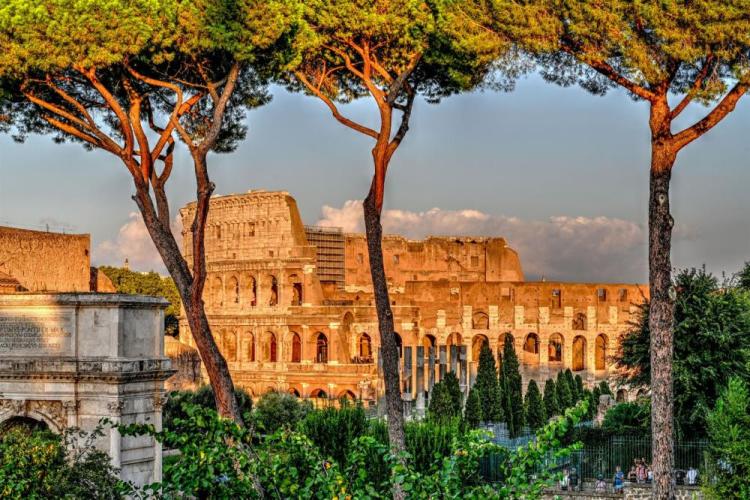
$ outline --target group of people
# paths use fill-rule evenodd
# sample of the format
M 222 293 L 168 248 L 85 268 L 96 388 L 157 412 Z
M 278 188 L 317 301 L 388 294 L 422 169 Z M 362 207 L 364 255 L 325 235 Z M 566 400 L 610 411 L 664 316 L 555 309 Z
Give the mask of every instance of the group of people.
M 645 458 L 635 458 L 627 476 L 620 466 L 616 466 L 616 470 L 612 479 L 612 486 L 615 493 L 622 493 L 627 482 L 631 484 L 651 484 L 653 480 L 653 473 L 651 468 Z M 563 475 L 559 482 L 560 489 L 564 491 L 581 491 L 583 486 L 583 480 L 575 467 L 571 467 L 563 469 Z M 678 473 L 678 484 L 696 485 L 698 472 L 695 468 L 691 467 L 687 472 L 680 470 L 682 478 Z M 598 493 L 603 493 L 608 491 L 608 486 L 603 474 L 599 472 L 595 484 L 595 491 Z

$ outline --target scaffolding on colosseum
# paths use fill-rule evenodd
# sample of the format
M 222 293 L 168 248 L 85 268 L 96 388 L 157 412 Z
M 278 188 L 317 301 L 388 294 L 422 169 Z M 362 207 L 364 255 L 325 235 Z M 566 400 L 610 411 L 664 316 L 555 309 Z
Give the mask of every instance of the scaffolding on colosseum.
M 321 282 L 334 282 L 338 288 L 343 289 L 345 281 L 345 241 L 344 234 L 341 228 L 337 228 L 316 226 L 305 226 L 305 232 L 309 244 L 317 247 L 317 274 Z

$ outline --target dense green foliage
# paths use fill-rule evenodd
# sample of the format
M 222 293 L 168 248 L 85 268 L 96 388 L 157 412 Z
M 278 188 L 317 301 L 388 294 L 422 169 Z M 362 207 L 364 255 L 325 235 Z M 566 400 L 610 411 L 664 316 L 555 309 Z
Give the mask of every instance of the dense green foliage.
M 368 428 L 368 423 L 364 410 L 360 404 L 350 404 L 343 400 L 341 408 L 330 407 L 309 412 L 300 423 L 299 430 L 316 445 L 324 457 L 329 457 L 338 463 L 344 465 L 351 447 L 357 438 L 365 435 Z
M 708 481 L 704 482 L 706 491 L 711 498 L 720 499 L 745 499 L 750 498 L 750 430 L 750 387 L 746 381 L 736 377 L 730 379 L 727 386 L 717 399 L 715 407 L 706 417 L 710 445 L 709 452 L 711 465 Z
M 448 372 L 442 380 L 434 385 L 430 393 L 430 399 L 428 407 L 427 415 L 431 420 L 440 421 L 449 421 L 456 417 L 460 417 L 462 412 L 461 400 L 462 396 L 458 384 L 458 380 L 452 372 Z M 451 379 L 455 380 L 455 385 L 449 380 Z
M 481 405 L 481 421 L 492 422 L 500 422 L 503 418 L 502 399 L 502 395 L 497 373 L 495 359 L 491 349 L 487 343 L 483 343 L 480 352 L 476 379 L 474 383 L 474 387 Z
M 108 266 L 101 266 L 99 271 L 104 273 L 112 282 L 118 293 L 133 294 L 141 294 L 162 297 L 169 301 L 169 305 L 165 311 L 165 334 L 176 336 L 178 332 L 178 319 L 180 312 L 180 299 L 179 294 L 172 278 L 162 276 L 153 271 L 145 273 L 132 271 L 126 268 L 120 268 Z
M 565 374 L 562 371 L 558 373 L 555 385 L 557 400 L 560 409 L 569 408 L 573 403 L 573 396 Z
M 545 406 L 546 417 L 551 418 L 559 414 L 560 414 L 560 406 L 558 402 L 556 387 L 554 379 L 549 379 L 545 381 L 543 401 Z
M 119 480 L 107 454 L 94 448 L 93 442 L 102 436 L 101 429 L 89 434 L 71 429 L 61 436 L 45 430 L 33 430 L 20 425 L 3 432 L 0 438 L 0 497 L 14 499 L 81 498 L 118 499 L 128 492 L 130 488 Z
M 737 274 L 737 286 L 745 290 L 750 292 L 750 261 L 744 263 L 743 269 Z
M 255 405 L 255 410 L 252 415 L 252 421 L 260 432 L 271 434 L 284 427 L 295 428 L 298 422 L 305 418 L 308 412 L 313 408 L 309 401 L 300 399 L 291 394 L 273 391 L 261 396 Z
M 730 283 L 720 284 L 716 278 L 702 270 L 691 269 L 679 272 L 675 277 L 675 285 L 677 292 L 674 321 L 675 343 L 673 360 L 675 420 L 677 435 L 692 438 L 705 436 L 706 430 L 705 416 L 714 405 L 722 387 L 726 386 L 730 377 L 737 376 L 746 381 L 750 379 L 750 294 Z M 624 381 L 636 387 L 647 387 L 650 380 L 650 369 L 648 307 L 643 305 L 639 319 L 622 339 L 621 348 L 616 357 L 617 366 L 627 370 Z
M 651 424 L 650 420 L 651 408 L 649 400 L 640 400 L 635 402 L 627 402 L 619 403 L 609 409 L 605 415 L 602 424 L 602 428 L 608 432 L 614 434 L 627 434 L 632 433 L 641 434 L 646 434 L 650 433 Z
M 163 410 L 163 426 L 169 428 L 176 419 L 187 419 L 186 406 L 198 406 L 203 408 L 216 410 L 216 405 L 212 387 L 205 385 L 194 391 L 176 391 L 170 392 Z M 251 421 L 251 412 L 253 405 L 252 397 L 243 389 L 239 388 L 235 388 L 235 395 L 244 421 L 247 422 Z
M 539 389 L 535 381 L 531 380 L 528 385 L 524 403 L 525 409 L 525 419 L 526 423 L 531 430 L 535 431 L 544 425 L 547 419 L 545 406 Z
M 470 389 L 464 411 L 464 419 L 467 425 L 471 428 L 476 428 L 482 421 L 482 405 L 478 391 L 475 386 Z
M 391 455 L 385 442 L 388 430 L 381 421 L 366 429 L 337 436 L 341 442 L 350 438 L 346 455 L 340 462 L 318 448 L 315 441 L 300 432 L 281 430 L 254 443 L 249 429 L 239 427 L 231 421 L 217 418 L 216 412 L 200 407 L 186 407 L 186 419 L 178 419 L 172 429 L 157 433 L 151 426 L 136 425 L 120 427 L 123 435 L 152 434 L 168 448 L 178 448 L 182 453 L 164 466 L 164 483 L 149 486 L 144 493 L 148 496 L 158 491 L 166 498 L 259 498 L 263 496 L 286 498 L 390 498 L 392 485 L 398 483 L 409 498 L 487 498 L 492 499 L 537 498 L 555 477 L 544 468 L 541 475 L 533 475 L 550 453 L 564 457 L 571 449 L 563 449 L 560 441 L 588 409 L 582 407 L 566 411 L 566 417 L 554 420 L 539 431 L 537 441 L 511 452 L 492 444 L 481 431 L 463 432 L 457 420 L 444 425 L 432 422 L 408 423 L 407 428 L 407 460 L 403 463 Z M 490 455 L 499 457 L 500 483 L 490 484 L 483 481 L 479 473 L 479 460 Z M 341 410 L 333 409 L 311 412 L 306 419 L 314 414 L 332 422 L 343 422 L 335 413 L 342 411 L 352 417 L 356 408 L 346 407 Z M 333 429 L 334 424 L 324 424 L 325 429 Z M 325 444 L 330 443 L 330 436 L 325 436 Z
M 524 410 L 522 392 L 522 381 L 519 369 L 519 362 L 516 354 L 512 334 L 505 334 L 500 381 L 502 387 L 503 411 L 506 423 L 511 437 L 519 436 L 524 426 Z

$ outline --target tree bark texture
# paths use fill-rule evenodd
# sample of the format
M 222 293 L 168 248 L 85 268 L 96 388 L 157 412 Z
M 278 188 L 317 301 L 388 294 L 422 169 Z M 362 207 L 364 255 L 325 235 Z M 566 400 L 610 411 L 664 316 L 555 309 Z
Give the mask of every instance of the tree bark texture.
M 649 268 L 650 298 L 649 321 L 651 366 L 652 446 L 654 479 L 653 498 L 661 500 L 671 500 L 675 496 L 673 479 L 674 461 L 673 384 L 672 364 L 673 360 L 673 322 L 675 291 L 672 284 L 670 259 L 673 219 L 670 213 L 669 194 L 671 171 L 677 152 L 666 144 L 653 143 L 652 148 L 652 159 L 650 175 L 649 218 Z

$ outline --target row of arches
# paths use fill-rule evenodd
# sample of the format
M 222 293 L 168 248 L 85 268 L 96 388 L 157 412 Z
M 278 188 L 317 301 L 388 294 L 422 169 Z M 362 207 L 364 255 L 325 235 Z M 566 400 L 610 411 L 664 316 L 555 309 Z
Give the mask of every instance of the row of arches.
M 242 360 L 252 362 L 258 361 L 267 362 L 280 362 L 279 349 L 279 340 L 274 332 L 266 331 L 261 334 L 257 340 L 252 332 L 246 332 L 241 340 Z M 231 331 L 224 331 L 220 335 L 221 340 L 219 344 L 222 353 L 228 361 L 238 361 L 238 337 L 236 333 Z M 318 363 L 328 363 L 330 349 L 328 336 L 321 332 L 317 332 L 314 337 L 315 341 L 313 362 Z M 300 363 L 303 358 L 303 346 L 302 337 L 297 332 L 289 332 L 289 351 L 287 361 L 294 363 Z M 369 334 L 365 332 L 358 336 L 357 344 L 359 357 L 363 359 L 372 359 L 372 340 Z
M 524 339 L 521 349 L 521 362 L 526 365 L 538 365 L 541 360 L 540 339 L 538 334 L 531 332 Z M 583 335 L 578 335 L 573 338 L 572 344 L 571 365 L 571 371 L 581 371 L 587 369 L 587 340 Z M 609 338 L 604 334 L 600 334 L 595 338 L 594 353 L 594 370 L 606 370 L 608 366 L 607 352 L 609 348 Z M 549 337 L 547 351 L 547 359 L 550 364 L 564 363 L 564 337 L 559 333 L 554 333 Z M 489 344 L 489 339 L 483 335 L 475 335 L 472 340 L 472 359 L 477 362 L 483 344 Z M 454 333 L 448 338 L 447 345 L 461 344 L 460 334 Z M 498 351 L 502 352 L 502 339 L 498 347 Z
M 258 305 L 275 306 L 280 304 L 280 283 L 276 276 L 268 275 L 259 283 L 253 275 L 246 275 L 241 279 L 233 275 L 226 278 L 226 283 L 219 275 L 210 279 L 206 288 L 207 295 L 212 306 L 218 308 L 226 306 L 233 307 L 254 307 Z M 303 298 L 303 288 L 302 281 L 297 274 L 290 274 L 287 279 L 287 284 L 291 292 L 287 305 L 298 306 L 302 304 Z
M 472 316 L 472 328 L 476 330 L 489 330 L 489 317 L 487 313 L 481 311 L 477 311 Z M 571 327 L 574 331 L 583 331 L 587 330 L 588 323 L 587 314 L 580 312 L 573 315 Z

